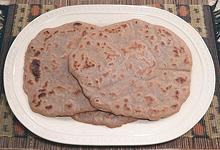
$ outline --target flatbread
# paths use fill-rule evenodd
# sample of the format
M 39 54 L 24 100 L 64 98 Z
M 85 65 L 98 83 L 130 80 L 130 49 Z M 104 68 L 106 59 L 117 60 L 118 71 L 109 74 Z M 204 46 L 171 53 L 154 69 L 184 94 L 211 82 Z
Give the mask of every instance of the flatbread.
M 98 109 L 120 115 L 138 118 L 154 120 L 169 116 L 179 111 L 182 104 L 187 98 L 190 92 L 190 80 L 192 61 L 190 50 L 182 39 L 169 30 L 163 27 L 150 24 L 140 20 L 134 19 L 131 20 L 111 25 L 89 33 L 89 34 L 82 38 L 78 47 L 78 48 L 69 55 L 69 70 L 78 80 L 82 88 L 84 93 L 89 99 L 92 105 Z
M 137 119 L 129 117 L 121 116 L 117 116 L 111 113 L 109 113 L 101 111 L 90 111 L 92 112 L 81 113 L 77 114 L 72 117 L 73 119 L 78 121 L 81 122 L 96 125 L 102 125 L 106 126 L 110 128 L 114 128 L 122 126 L 124 124 L 125 124 L 136 121 Z
M 30 43 L 28 47 L 25 55 L 24 76 L 24 90 L 27 94 L 30 106 L 33 111 L 41 114 L 47 116 L 71 116 L 77 113 L 96 110 L 90 104 L 87 98 L 83 95 L 80 87 L 77 81 L 68 71 L 68 58 L 69 52 L 77 47 L 80 40 L 85 35 L 90 31 L 95 29 L 95 26 L 81 22 L 76 22 L 63 25 L 59 27 L 45 29 L 38 34 Z
M 136 39 L 138 39 L 148 46 L 148 48 L 157 60 L 157 67 L 162 69 L 164 68 L 169 69 L 180 70 L 191 71 L 192 64 L 192 60 L 190 51 L 183 40 L 171 31 L 167 29 L 164 27 L 150 24 L 140 20 L 134 20 L 136 19 L 132 20 L 132 25 L 136 32 Z
M 84 96 L 80 87 L 77 80 L 68 72 L 68 56 L 71 50 L 74 50 L 77 46 L 82 37 L 92 30 L 98 27 L 88 24 L 81 22 L 76 22 L 67 24 L 54 28 L 46 29 L 42 31 L 33 39 L 29 45 L 25 56 L 24 75 L 24 89 L 27 94 L 29 101 L 30 106 L 33 111 L 37 113 L 41 114 L 45 116 L 73 116 L 73 119 L 83 122 L 87 122 L 91 124 L 105 125 L 111 127 L 117 127 L 129 122 L 136 120 L 137 119 L 126 117 L 118 116 L 108 113 L 93 110 L 97 110 L 89 104 L 88 99 Z M 87 112 L 89 111 L 95 111 L 93 112 Z

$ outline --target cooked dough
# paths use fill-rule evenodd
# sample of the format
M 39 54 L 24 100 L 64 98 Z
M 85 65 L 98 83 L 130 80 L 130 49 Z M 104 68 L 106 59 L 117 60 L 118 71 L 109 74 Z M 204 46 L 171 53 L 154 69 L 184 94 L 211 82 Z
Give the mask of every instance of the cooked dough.
M 137 19 L 122 22 L 101 28 L 91 32 L 82 38 L 77 49 L 71 52 L 69 56 L 69 70 L 78 80 L 82 88 L 84 93 L 89 99 L 92 105 L 98 109 L 120 115 L 138 118 L 154 120 L 169 116 L 179 111 L 182 104 L 188 97 L 190 92 L 190 84 L 192 61 L 190 50 L 182 39 L 169 30 L 161 26 L 153 25 Z

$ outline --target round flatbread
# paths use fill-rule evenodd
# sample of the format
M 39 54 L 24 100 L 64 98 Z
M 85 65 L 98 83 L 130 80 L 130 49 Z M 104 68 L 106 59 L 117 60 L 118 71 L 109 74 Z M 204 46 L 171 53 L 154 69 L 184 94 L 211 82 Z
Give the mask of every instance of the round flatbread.
M 84 36 L 89 32 L 97 28 L 96 26 L 81 22 L 75 22 L 67 24 L 54 28 L 46 29 L 42 31 L 33 39 L 29 45 L 25 56 L 24 75 L 24 89 L 27 94 L 30 106 L 33 111 L 40 114 L 47 116 L 73 116 L 72 118 L 78 121 L 93 124 L 100 125 L 104 125 L 112 128 L 114 127 L 118 127 L 122 125 L 137 120 L 129 117 L 117 116 L 109 113 L 98 111 L 93 111 L 97 108 L 92 107 L 87 98 L 83 94 L 77 80 L 69 73 L 68 68 L 68 56 L 71 50 L 73 50 L 77 47 L 80 40 Z
M 69 56 L 69 70 L 78 80 L 85 94 L 89 99 L 92 105 L 97 108 L 104 111 L 111 112 L 117 115 L 121 115 L 144 119 L 157 120 L 171 115 L 179 110 L 183 102 L 188 98 L 190 91 L 190 80 L 192 61 L 190 50 L 182 39 L 169 30 L 161 26 L 153 25 L 137 19 L 127 21 L 115 24 L 105 27 L 99 29 L 91 32 L 82 39 L 77 49 L 71 52 Z
M 69 23 L 55 28 L 51 28 L 45 29 L 38 34 L 30 43 L 28 47 L 25 55 L 24 74 L 24 90 L 27 94 L 30 106 L 33 111 L 41 114 L 47 116 L 71 116 L 77 113 L 96 110 L 90 104 L 87 98 L 83 95 L 80 87 L 77 81 L 68 71 L 68 56 L 71 50 L 75 49 L 82 37 L 90 31 L 95 29 L 95 26 L 81 22 L 75 22 L 73 23 Z

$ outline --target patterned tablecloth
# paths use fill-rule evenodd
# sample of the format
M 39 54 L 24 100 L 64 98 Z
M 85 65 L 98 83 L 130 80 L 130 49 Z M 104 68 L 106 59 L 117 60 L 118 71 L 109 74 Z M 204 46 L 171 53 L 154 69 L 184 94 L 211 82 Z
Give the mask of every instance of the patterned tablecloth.
M 0 68 L 1 78 L 0 87 L 1 91 L 0 100 L 0 147 L 25 148 L 31 148 L 50 149 L 54 148 L 59 149 L 62 147 L 65 149 L 73 148 L 72 146 L 54 143 L 40 138 L 32 133 L 19 122 L 13 114 L 8 105 L 4 92 L 2 81 L 2 74 L 5 57 L 11 44 L 20 31 L 31 21 L 41 14 L 62 6 L 58 5 L 22 4 L 17 4 L 19 5 L 0 6 L 0 29 Z M 135 147 L 136 148 L 206 148 L 220 148 L 220 105 L 219 66 L 216 46 L 212 18 L 212 14 L 209 6 L 203 5 L 181 5 L 156 3 L 149 6 L 164 9 L 182 18 L 196 29 L 203 38 L 207 45 L 213 58 L 216 70 L 216 75 L 217 77 L 215 94 L 211 106 L 203 118 L 188 132 L 179 138 L 175 140 L 165 143 L 156 145 Z M 74 146 L 74 148 L 81 148 L 81 146 Z M 82 148 L 88 148 L 87 146 Z M 107 149 L 110 147 L 104 147 Z

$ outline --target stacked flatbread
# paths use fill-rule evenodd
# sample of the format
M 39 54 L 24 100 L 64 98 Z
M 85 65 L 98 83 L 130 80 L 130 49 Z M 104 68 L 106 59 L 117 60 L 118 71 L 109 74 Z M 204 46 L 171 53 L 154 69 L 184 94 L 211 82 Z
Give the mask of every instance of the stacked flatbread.
M 127 123 L 142 119 L 157 120 L 171 115 L 179 111 L 182 104 L 187 98 L 190 92 L 190 80 L 192 61 L 190 51 L 184 42 L 174 33 L 163 27 L 150 24 L 140 20 L 134 19 L 104 27 L 100 27 L 82 22 L 76 22 L 70 23 L 57 27 L 43 30 L 33 39 L 29 45 L 25 56 L 24 75 L 24 89 L 28 97 L 29 103 L 32 110 L 45 116 L 71 116 L 75 120 L 86 123 L 100 125 L 104 125 L 111 128 L 120 126 Z

